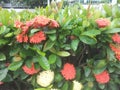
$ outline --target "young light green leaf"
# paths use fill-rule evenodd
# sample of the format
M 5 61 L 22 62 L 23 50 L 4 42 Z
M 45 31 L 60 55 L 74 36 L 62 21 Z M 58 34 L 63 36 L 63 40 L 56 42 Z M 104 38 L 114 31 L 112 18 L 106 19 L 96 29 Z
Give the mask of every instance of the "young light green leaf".
M 79 44 L 79 40 L 77 39 L 73 40 L 72 40 L 71 44 L 71 48 L 75 51 L 76 51 Z
M 56 52 L 56 54 L 62 57 L 66 57 L 70 56 L 70 53 L 66 51 L 60 51 Z
M 0 54 L 0 61 L 2 61 L 6 60 L 6 58 L 5 54 L 1 53 Z

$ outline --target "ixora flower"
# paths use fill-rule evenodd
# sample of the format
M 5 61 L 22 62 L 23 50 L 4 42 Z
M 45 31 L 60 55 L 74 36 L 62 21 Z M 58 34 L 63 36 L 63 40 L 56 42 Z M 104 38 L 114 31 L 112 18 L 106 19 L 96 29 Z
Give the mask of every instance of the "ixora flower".
M 34 35 L 30 37 L 30 43 L 35 43 L 36 44 L 40 43 L 44 40 L 46 40 L 46 37 L 43 31 L 40 31 L 34 34 Z
M 26 74 L 31 75 L 38 73 L 40 70 L 41 69 L 35 69 L 34 65 L 33 63 L 31 67 L 27 67 L 25 64 L 22 68 L 23 70 Z
M 110 21 L 108 19 L 104 18 L 100 18 L 96 20 L 96 22 L 99 28 L 103 28 L 109 26 L 110 25 Z
M 74 65 L 69 63 L 66 63 L 61 71 L 61 73 L 66 80 L 70 80 L 74 79 L 76 75 L 76 71 Z
M 54 72 L 50 70 L 46 70 L 48 71 L 44 71 L 40 72 L 38 76 L 37 77 L 37 82 L 40 86 L 45 87 L 49 86 L 52 82 L 54 78 Z
M 117 43 L 117 45 L 111 44 L 110 45 L 111 50 L 115 53 L 116 59 L 120 61 L 120 47 Z
M 73 89 L 71 90 L 81 90 L 83 87 L 83 85 L 77 81 L 75 79 L 73 82 Z
M 96 81 L 101 84 L 104 84 L 109 82 L 110 78 L 109 74 L 107 70 L 104 71 L 99 74 L 94 74 Z
M 18 42 L 23 43 L 21 42 L 26 42 L 27 44 L 28 40 L 28 36 L 23 34 L 18 34 L 16 38 Z
M 58 22 L 54 20 L 50 20 L 49 28 L 50 27 L 51 28 L 55 28 L 59 27 L 59 26 Z
M 112 36 L 112 40 L 116 43 L 120 43 L 120 35 L 117 33 L 116 33 Z
M 0 85 L 4 84 L 4 82 L 0 81 Z

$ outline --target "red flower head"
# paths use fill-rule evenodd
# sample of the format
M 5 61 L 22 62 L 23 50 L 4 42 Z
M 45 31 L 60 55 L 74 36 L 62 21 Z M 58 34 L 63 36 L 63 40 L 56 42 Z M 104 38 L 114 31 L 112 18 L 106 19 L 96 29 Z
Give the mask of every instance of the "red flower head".
M 61 71 L 61 73 L 66 80 L 70 80 L 74 79 L 76 75 L 76 71 L 74 66 L 73 65 L 73 64 L 66 63 Z
M 29 29 L 29 27 L 25 25 L 23 26 L 21 26 L 22 32 L 23 34 L 27 34 L 27 33 Z
M 101 72 L 103 73 L 97 74 L 94 75 L 97 82 L 101 84 L 104 84 L 109 82 L 110 78 L 109 73 L 105 70 L 106 71 Z
M 46 39 L 45 35 L 43 31 L 40 31 L 34 34 L 34 35 L 30 37 L 30 43 L 35 43 L 36 44 L 40 43 L 44 40 L 46 40 Z
M 22 25 L 25 25 L 23 23 L 19 21 L 15 21 L 15 25 L 13 25 L 17 28 L 21 28 Z
M 0 81 L 0 85 L 4 84 L 5 83 Z
M 32 64 L 32 66 L 30 68 L 25 65 L 22 67 L 23 70 L 26 74 L 31 75 L 38 73 L 40 70 L 41 69 L 35 69 L 34 64 Z
M 23 43 L 21 42 L 26 42 L 27 44 L 28 40 L 28 36 L 23 34 L 19 34 L 19 36 L 18 34 L 16 38 L 18 42 Z
M 99 18 L 101 19 L 97 19 L 96 22 L 99 28 L 103 28 L 110 25 L 110 21 L 108 19 L 104 18 Z
M 51 20 L 49 26 L 51 28 L 55 28 L 59 27 L 59 25 L 57 21 L 53 20 Z
M 110 43 L 110 47 L 115 54 L 116 58 L 120 61 L 120 46 L 115 45 L 111 44 Z
M 120 35 L 117 33 L 112 36 L 112 40 L 116 43 L 120 43 Z
M 50 19 L 45 17 L 46 16 L 38 16 L 33 19 L 34 23 L 33 26 L 34 28 L 45 27 L 50 21 Z

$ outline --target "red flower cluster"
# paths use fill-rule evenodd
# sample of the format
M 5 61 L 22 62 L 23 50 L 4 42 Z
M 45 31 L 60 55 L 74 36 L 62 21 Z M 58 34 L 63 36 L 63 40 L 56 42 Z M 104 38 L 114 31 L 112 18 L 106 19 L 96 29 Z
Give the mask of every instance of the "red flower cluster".
M 26 74 L 31 75 L 38 73 L 40 70 L 38 69 L 36 70 L 34 66 L 34 64 L 32 64 L 32 66 L 30 68 L 25 65 L 22 67 L 23 70 Z
M 118 45 L 116 45 L 110 44 L 110 47 L 115 54 L 116 58 L 120 61 L 120 46 Z
M 4 84 L 5 83 L 0 81 L 0 85 Z
M 45 40 L 46 40 L 46 37 L 44 31 L 42 30 L 41 29 L 45 27 L 54 28 L 55 28 L 59 27 L 59 23 L 58 25 L 57 21 L 50 19 L 44 16 L 36 16 L 35 18 L 29 21 L 24 22 L 26 23 L 19 22 L 21 21 L 16 21 L 15 23 L 15 27 L 21 29 L 22 30 L 20 34 L 18 34 L 16 38 L 18 42 L 22 43 L 23 42 L 27 43 L 27 42 L 31 43 L 35 43 L 36 44 L 40 43 Z M 32 35 L 28 35 L 31 29 L 32 30 L 37 28 L 40 29 L 39 31 L 34 33 L 34 35 L 30 36 Z
M 103 73 L 97 74 L 94 75 L 97 82 L 101 84 L 104 84 L 109 82 L 110 78 L 108 71 L 104 70 L 106 71 L 101 72 Z
M 120 45 L 120 35 L 117 33 L 112 36 L 112 39 L 115 43 L 119 43 Z
M 73 65 L 73 64 L 66 63 L 61 71 L 61 73 L 66 80 L 70 80 L 74 79 L 76 75 L 76 71 L 74 66 Z
M 103 28 L 110 25 L 110 21 L 108 19 L 104 18 L 100 18 L 96 20 L 96 22 L 99 28 Z

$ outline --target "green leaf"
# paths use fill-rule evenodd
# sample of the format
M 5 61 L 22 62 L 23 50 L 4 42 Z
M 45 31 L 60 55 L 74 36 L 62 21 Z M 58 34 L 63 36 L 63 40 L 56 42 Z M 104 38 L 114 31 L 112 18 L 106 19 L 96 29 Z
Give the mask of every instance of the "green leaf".
M 62 65 L 62 63 L 61 58 L 57 57 L 56 65 L 59 67 L 63 66 Z
M 84 68 L 85 72 L 85 76 L 88 77 L 91 72 L 91 69 L 87 66 Z
M 82 35 L 84 35 L 88 36 L 93 37 L 100 34 L 101 32 L 98 30 L 89 30 L 82 33 Z
M 103 31 L 105 32 L 103 33 L 108 33 L 106 34 L 112 33 L 116 33 L 120 32 L 120 28 L 114 28 L 112 29 Z
M 46 57 L 42 56 L 39 56 L 38 58 L 39 60 L 38 61 L 40 65 L 43 69 L 48 70 L 50 69 L 50 65 Z
M 71 48 L 75 51 L 76 51 L 79 44 L 79 40 L 77 39 L 73 40 L 72 40 L 71 44 Z
M 44 32 L 47 34 L 55 34 L 56 32 L 56 30 L 49 30 Z
M 95 74 L 99 74 L 105 70 L 107 68 L 105 67 L 99 69 L 95 68 L 93 70 L 94 75 Z
M 36 90 L 49 90 L 46 88 L 36 88 L 38 89 L 33 89 Z
M 106 64 L 106 60 L 98 60 L 96 64 L 95 62 L 95 68 L 99 69 L 105 67 L 107 63 Z
M 5 54 L 1 53 L 0 54 L 0 61 L 2 61 L 6 60 L 6 58 Z
M 56 54 L 62 57 L 66 57 L 70 56 L 70 53 L 66 51 L 60 51 L 56 52 Z
M 80 40 L 84 43 L 91 45 L 98 43 L 97 42 L 97 40 L 93 37 L 88 36 L 84 35 L 81 35 L 80 38 Z
M 48 40 L 45 44 L 43 50 L 44 51 L 46 51 L 52 48 L 55 43 L 56 42 L 54 42 L 50 40 Z
M 104 4 L 103 7 L 107 15 L 110 16 L 112 15 L 112 6 L 111 8 L 108 4 Z
M 56 39 L 56 34 L 52 34 L 48 36 L 50 39 L 50 40 L 55 41 Z
M 99 88 L 103 90 L 105 88 L 105 84 L 98 84 Z
M 33 34 L 41 30 L 39 29 L 33 29 L 29 31 L 31 32 L 29 33 Z
M 9 38 L 7 37 L 12 37 L 14 35 L 12 31 L 11 33 L 6 34 L 4 37 Z
M 55 82 L 60 82 L 63 78 L 61 74 L 60 73 L 56 73 L 58 74 L 55 74 Z
M 62 90 L 70 90 L 68 89 L 69 87 L 68 82 L 65 82 L 62 88 Z
M 49 57 L 49 61 L 48 59 L 49 63 L 50 64 L 54 64 L 56 62 L 57 58 L 57 56 L 53 54 L 52 53 Z
M 7 42 L 8 44 L 8 40 L 2 39 L 0 39 L 0 45 L 5 45 Z
M 8 69 L 12 71 L 15 71 L 21 67 L 23 63 L 23 61 L 15 61 L 17 62 L 13 62 L 9 65 Z
M 7 75 L 8 69 L 6 68 L 1 70 L 0 71 L 0 81 L 2 81 Z

